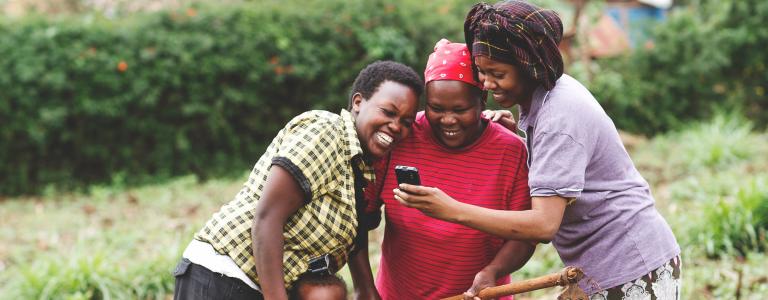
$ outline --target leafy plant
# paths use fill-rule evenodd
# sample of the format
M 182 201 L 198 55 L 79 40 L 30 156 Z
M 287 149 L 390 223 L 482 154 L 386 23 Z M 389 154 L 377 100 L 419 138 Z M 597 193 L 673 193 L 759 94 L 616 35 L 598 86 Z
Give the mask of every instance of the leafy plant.
M 697 241 L 703 245 L 708 256 L 717 257 L 731 253 L 743 256 L 752 251 L 762 252 L 766 251 L 768 244 L 766 237 L 768 230 L 768 178 L 760 177 L 747 182 L 737 193 L 734 198 L 723 197 L 718 201 L 704 206 L 702 223 L 694 230 Z
M 348 89 L 360 68 L 376 60 L 395 59 L 421 70 L 435 42 L 443 37 L 459 41 L 462 36 L 462 21 L 471 1 L 462 0 L 424 3 L 415 0 L 385 1 L 260 1 L 228 5 L 200 4 L 178 10 L 136 15 L 125 19 L 107 19 L 94 14 L 53 18 L 33 17 L 0 21 L 0 113 L 0 179 L 0 194 L 41 193 L 49 184 L 60 190 L 83 189 L 92 184 L 109 184 L 112 180 L 129 185 L 193 173 L 202 179 L 214 176 L 239 174 L 250 167 L 277 131 L 293 116 L 310 109 L 323 109 L 337 112 L 347 104 Z
M 765 63 L 768 59 L 764 46 L 768 43 L 768 29 L 760 25 L 768 16 L 768 3 L 759 0 L 727 1 L 702 0 L 672 11 L 667 21 L 660 24 L 654 29 L 652 46 L 640 49 L 626 56 L 599 62 L 592 71 L 595 77 L 588 85 L 621 129 L 650 135 L 670 130 L 683 128 L 689 121 L 710 119 L 717 111 L 741 110 L 761 128 L 768 123 L 766 87 L 768 89 L 768 74 Z

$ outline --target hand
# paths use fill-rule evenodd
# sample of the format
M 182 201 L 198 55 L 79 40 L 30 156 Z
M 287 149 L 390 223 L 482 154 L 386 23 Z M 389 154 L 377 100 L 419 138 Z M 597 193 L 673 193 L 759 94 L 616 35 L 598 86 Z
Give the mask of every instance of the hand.
M 497 122 L 508 129 L 514 132 L 517 130 L 517 125 L 511 112 L 507 110 L 485 110 L 483 113 L 484 116 L 493 122 Z
M 406 207 L 418 209 L 427 216 L 451 222 L 456 222 L 461 203 L 446 194 L 438 188 L 412 185 L 408 184 L 400 184 L 398 189 L 394 189 L 394 198 Z
M 496 279 L 493 273 L 485 270 L 481 270 L 481 271 L 477 273 L 474 279 L 472 286 L 463 294 L 465 300 L 482 300 L 478 295 L 483 289 L 490 287 L 495 286 L 495 281 Z

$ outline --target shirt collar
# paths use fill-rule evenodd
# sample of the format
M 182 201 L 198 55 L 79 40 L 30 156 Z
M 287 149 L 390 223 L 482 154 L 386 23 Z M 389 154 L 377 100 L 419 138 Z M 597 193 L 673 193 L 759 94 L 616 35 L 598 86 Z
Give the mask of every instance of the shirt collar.
M 536 127 L 536 121 L 539 111 L 546 101 L 550 91 L 547 90 L 540 86 L 534 91 L 532 97 L 530 106 L 527 110 L 521 109 L 520 111 L 519 124 L 520 124 L 519 128 L 525 132 L 529 127 Z
M 374 174 L 375 174 L 370 162 L 368 162 L 364 159 L 364 155 L 357 133 L 355 125 L 355 121 L 350 112 L 345 109 L 342 109 L 340 114 L 342 121 L 344 130 L 346 134 L 349 147 L 347 153 L 349 153 L 349 158 L 361 171 L 366 180 L 373 182 L 375 177 Z

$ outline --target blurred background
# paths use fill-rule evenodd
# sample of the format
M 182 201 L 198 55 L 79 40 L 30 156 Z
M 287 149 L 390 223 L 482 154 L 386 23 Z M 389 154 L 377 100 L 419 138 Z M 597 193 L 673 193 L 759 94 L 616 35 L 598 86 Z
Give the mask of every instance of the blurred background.
M 357 72 L 371 61 L 387 59 L 403 62 L 421 73 L 435 42 L 443 37 L 463 42 L 463 19 L 474 1 L 456 0 L 249 1 L 245 0 L 0 0 L 0 283 L 0 299 L 169 299 L 173 293 L 171 270 L 194 232 L 223 204 L 232 198 L 272 137 L 292 117 L 311 108 L 337 112 L 347 104 L 348 90 Z M 768 0 L 647 0 L 643 1 L 543 0 L 533 2 L 559 12 L 566 28 L 561 50 L 566 60 L 566 72 L 586 84 L 616 124 L 636 165 L 651 185 L 660 210 L 671 225 L 684 251 L 684 299 L 764 299 L 768 292 L 768 241 L 768 96 L 768 50 Z M 533 259 L 512 278 L 518 280 L 545 275 L 563 267 L 551 245 L 540 245 Z M 555 299 L 556 289 L 524 294 L 517 299 Z M 371 235 L 372 264 L 376 270 L 381 230 Z

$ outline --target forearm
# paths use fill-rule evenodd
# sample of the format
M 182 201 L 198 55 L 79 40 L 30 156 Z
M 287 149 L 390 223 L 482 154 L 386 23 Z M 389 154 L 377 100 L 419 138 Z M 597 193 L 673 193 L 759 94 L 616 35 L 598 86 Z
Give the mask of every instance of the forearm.
M 531 210 L 519 211 L 495 210 L 462 203 L 462 207 L 456 215 L 455 222 L 487 233 L 507 239 L 541 241 L 546 234 L 540 225 L 542 217 L 536 212 Z
M 444 193 L 438 188 L 401 184 L 399 189 L 394 190 L 395 199 L 407 207 L 418 209 L 426 215 L 443 220 L 464 225 L 481 231 L 507 239 L 538 241 L 550 241 L 559 229 L 567 203 L 566 199 L 559 196 L 537 197 L 532 197 L 530 210 L 515 211 L 490 209 L 465 203 L 457 200 Z
M 463 203 L 459 203 L 460 207 L 455 214 L 456 218 L 455 222 L 494 235 L 507 239 L 534 241 L 548 241 L 552 239 L 559 228 L 563 215 L 566 202 L 564 198 L 554 196 L 552 197 L 534 197 L 532 201 L 532 209 L 519 211 L 495 210 Z
M 529 242 L 525 241 L 508 240 L 497 253 L 493 260 L 482 270 L 485 272 L 490 272 L 496 279 L 514 272 L 522 268 L 532 255 L 535 249 L 535 245 Z
M 252 231 L 253 247 L 253 252 L 255 260 L 255 265 L 258 276 L 259 284 L 266 299 L 287 299 L 287 295 L 285 287 L 283 265 L 283 253 L 284 239 L 282 235 L 282 230 L 271 229 L 264 221 L 254 226 Z
M 358 240 L 359 242 L 355 251 L 350 254 L 349 269 L 353 282 L 356 299 L 379 299 L 379 296 L 375 286 L 369 258 L 367 239 L 367 231 L 361 230 L 360 234 L 365 236 L 361 236 Z

